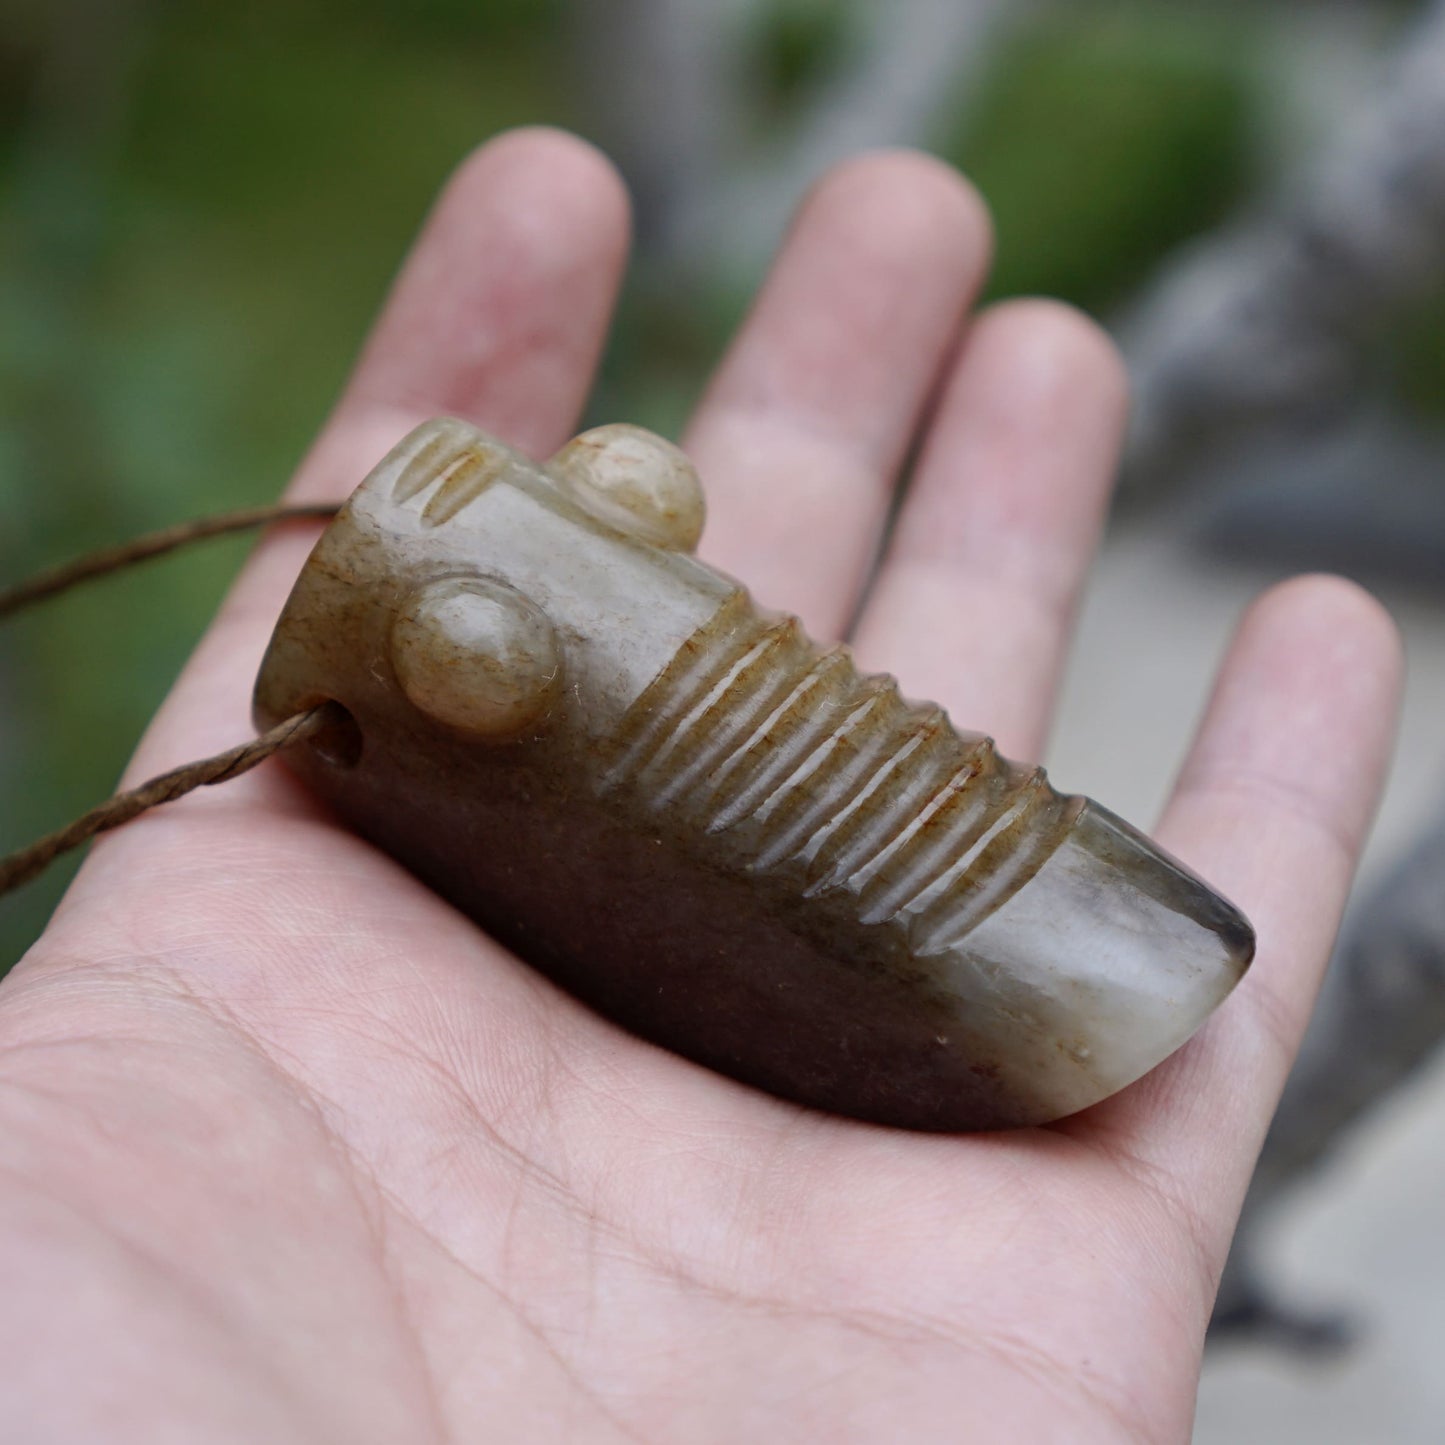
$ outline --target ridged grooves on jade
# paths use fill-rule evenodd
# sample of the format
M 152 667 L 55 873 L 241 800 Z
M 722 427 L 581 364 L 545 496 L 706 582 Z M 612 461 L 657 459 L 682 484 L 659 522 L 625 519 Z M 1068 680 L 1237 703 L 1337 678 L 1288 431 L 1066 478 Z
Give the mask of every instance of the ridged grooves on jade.
M 799 874 L 807 897 L 851 893 L 861 923 L 901 926 L 918 955 L 945 953 L 1029 880 L 1064 838 L 1079 804 L 1054 792 L 1040 769 L 1018 769 L 999 758 L 990 739 L 957 734 L 940 708 L 907 703 L 889 676 L 859 674 L 846 647 L 820 648 L 808 640 L 796 618 L 759 615 L 741 589 L 636 701 L 613 739 L 600 781 L 603 792 L 624 788 L 656 815 L 674 819 L 717 841 L 719 855 L 739 858 L 750 872 Z
M 440 428 L 432 434 L 417 438 L 414 447 L 398 459 L 398 473 L 392 497 L 398 503 L 419 505 L 423 524 L 434 527 L 450 522 L 506 470 L 505 453 L 477 448 L 465 434 Z

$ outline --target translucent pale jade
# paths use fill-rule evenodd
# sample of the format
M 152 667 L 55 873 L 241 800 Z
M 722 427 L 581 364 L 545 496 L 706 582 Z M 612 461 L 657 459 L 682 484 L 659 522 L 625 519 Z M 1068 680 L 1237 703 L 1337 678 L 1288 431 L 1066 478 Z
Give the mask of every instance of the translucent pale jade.
M 592 430 L 542 466 L 456 420 L 435 420 L 411 434 L 368 477 L 318 543 L 282 615 L 258 680 L 254 710 L 262 728 L 329 698 L 351 717 L 290 761 L 344 819 L 534 965 L 608 1017 L 688 1058 L 789 1099 L 880 1123 L 951 1131 L 1053 1121 L 1114 1093 L 1176 1049 L 1235 985 L 1253 954 L 1253 933 L 1238 911 L 1106 809 L 1053 791 L 1041 770 L 1001 760 L 988 738 L 956 731 L 939 707 L 905 701 L 891 677 L 859 675 L 846 648 L 816 646 L 793 618 L 760 611 L 740 585 L 689 556 L 702 528 L 703 500 L 692 466 L 671 444 L 632 426 Z

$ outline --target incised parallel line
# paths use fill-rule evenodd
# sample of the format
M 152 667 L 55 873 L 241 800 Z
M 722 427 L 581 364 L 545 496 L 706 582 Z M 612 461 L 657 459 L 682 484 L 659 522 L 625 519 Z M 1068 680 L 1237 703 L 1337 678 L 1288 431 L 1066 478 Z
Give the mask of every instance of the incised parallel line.
M 1073 816 L 1040 770 L 1016 769 L 999 757 L 988 739 L 959 736 L 938 707 L 909 705 L 888 676 L 859 675 L 846 648 L 821 649 L 809 642 L 794 618 L 760 616 L 739 592 L 634 704 L 614 741 L 599 783 L 603 792 L 626 786 L 658 814 L 674 817 L 755 872 L 790 871 L 811 898 L 851 893 L 861 922 L 905 927 L 911 947 L 922 955 L 947 951 L 1032 876 L 1059 843 Z

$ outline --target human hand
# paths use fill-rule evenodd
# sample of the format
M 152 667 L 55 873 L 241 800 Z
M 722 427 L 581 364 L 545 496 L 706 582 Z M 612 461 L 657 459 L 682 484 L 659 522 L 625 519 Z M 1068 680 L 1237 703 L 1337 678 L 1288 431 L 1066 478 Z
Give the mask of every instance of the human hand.
M 1223 1010 L 1175 1057 L 1115 1099 L 1052 1127 L 970 1138 L 905 1134 L 828 1117 L 770 1099 L 620 1033 L 509 956 L 387 858 L 337 827 L 283 769 L 273 767 L 156 812 L 98 843 L 44 937 L 0 989 L 0 1436 L 18 1440 L 369 1442 L 455 1440 L 1184 1441 L 1189 1435 L 1203 1333 L 1239 1203 L 1328 954 L 1392 737 L 1400 661 L 1391 623 L 1349 583 L 1315 577 L 1275 588 L 1244 619 L 1156 836 L 1243 907 L 1259 930 L 1258 962 Z M 903 458 L 921 435 L 919 470 L 854 634 L 859 655 L 1021 758 L 1040 753 L 1080 585 L 1098 536 L 1126 404 L 1119 359 L 1094 326 L 1052 302 L 1010 302 L 964 322 L 987 260 L 987 220 L 970 190 L 936 161 L 889 153 L 841 167 L 811 195 L 685 439 L 709 493 L 704 555 L 828 637 L 855 615 Z M 574 139 L 535 130 L 501 137 L 468 162 L 443 196 L 294 495 L 339 499 L 404 431 L 428 415 L 451 411 L 543 456 L 574 429 L 604 333 L 626 247 L 625 199 L 607 166 Z M 246 736 L 247 692 L 268 633 L 311 539 L 293 530 L 261 547 L 141 747 L 137 778 Z

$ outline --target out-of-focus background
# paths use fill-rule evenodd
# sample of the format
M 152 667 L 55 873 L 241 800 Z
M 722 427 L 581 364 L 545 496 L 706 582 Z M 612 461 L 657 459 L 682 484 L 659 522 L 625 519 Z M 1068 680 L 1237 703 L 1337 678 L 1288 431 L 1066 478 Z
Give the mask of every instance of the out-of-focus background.
M 594 412 L 676 431 L 800 193 L 827 163 L 870 143 L 922 144 L 965 168 L 993 206 L 1000 244 L 992 295 L 1047 291 L 1081 304 L 1113 328 L 1128 356 L 1139 400 L 1122 496 L 1086 613 L 1051 766 L 1060 780 L 1146 822 L 1157 808 L 1230 625 L 1249 594 L 1292 569 L 1328 565 L 1374 585 L 1402 620 L 1413 664 L 1401 754 L 1323 1019 L 1282 1113 L 1226 1286 L 1200 1403 L 1200 1442 L 1439 1442 L 1445 1413 L 1445 1072 L 1431 1065 L 1445 1032 L 1445 4 L 1331 0 L 342 0 L 0 0 L 0 578 L 172 521 L 274 496 L 324 413 L 428 199 L 464 152 L 503 126 L 545 120 L 579 129 L 615 155 L 639 201 L 639 251 Z M 0 850 L 50 828 L 106 794 L 247 545 L 225 542 L 83 590 L 13 623 L 0 637 Z M 60 893 L 66 869 L 0 904 L 0 972 L 25 950 Z

